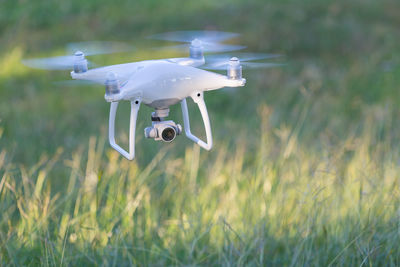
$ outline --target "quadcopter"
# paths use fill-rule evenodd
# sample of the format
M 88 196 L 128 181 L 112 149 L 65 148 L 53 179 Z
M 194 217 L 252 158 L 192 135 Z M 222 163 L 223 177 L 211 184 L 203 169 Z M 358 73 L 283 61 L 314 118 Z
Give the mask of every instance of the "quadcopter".
M 182 45 L 172 46 L 180 50 L 189 48 L 189 57 L 148 60 L 107 66 L 89 69 L 86 56 L 116 52 L 126 52 L 120 46 L 116 46 L 111 42 L 106 42 L 87 52 L 79 47 L 73 55 L 49 58 L 28 59 L 22 62 L 29 67 L 45 69 L 72 69 L 71 74 L 72 79 L 93 82 L 105 86 L 105 100 L 110 103 L 109 128 L 109 142 L 112 147 L 128 160 L 133 160 L 135 156 L 135 136 L 137 117 L 140 105 L 144 104 L 154 109 L 151 115 L 152 125 L 144 130 L 146 138 L 171 142 L 184 131 L 188 138 L 206 150 L 210 150 L 213 146 L 210 120 L 204 99 L 204 92 L 215 90 L 226 87 L 243 87 L 247 82 L 242 76 L 242 66 L 252 68 L 259 68 L 276 66 L 280 64 L 261 62 L 250 62 L 250 61 L 270 58 L 278 55 L 250 53 L 239 53 L 242 57 L 223 54 L 215 54 L 243 49 L 243 46 L 222 43 L 239 35 L 234 33 L 213 31 L 179 31 L 152 35 L 151 39 L 186 43 Z M 117 144 L 115 140 L 115 120 L 118 106 L 120 101 L 129 101 L 131 105 L 129 135 L 129 150 L 127 151 Z M 201 114 L 206 134 L 206 142 L 192 134 L 186 98 L 191 98 L 197 104 Z M 183 117 L 183 127 L 172 120 L 167 120 L 169 113 L 169 106 L 180 103 Z M 226 75 L 219 74 L 208 70 L 226 70 Z M 77 44 L 73 44 L 71 48 L 76 48 Z M 214 53 L 206 57 L 205 53 Z M 90 47 L 94 44 L 85 43 Z

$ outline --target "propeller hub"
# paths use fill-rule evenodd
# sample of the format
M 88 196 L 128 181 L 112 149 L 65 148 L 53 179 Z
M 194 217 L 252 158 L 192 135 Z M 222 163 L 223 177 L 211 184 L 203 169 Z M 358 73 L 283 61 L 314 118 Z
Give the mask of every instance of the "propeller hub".
M 236 57 L 232 57 L 229 62 L 229 63 L 231 66 L 235 66 L 240 65 L 240 60 Z
M 191 42 L 191 46 L 198 48 L 200 48 L 202 45 L 202 41 L 196 38 L 197 39 L 195 39 Z
M 76 51 L 74 54 L 74 55 L 76 59 L 80 59 L 81 60 L 85 58 L 84 53 L 81 51 Z

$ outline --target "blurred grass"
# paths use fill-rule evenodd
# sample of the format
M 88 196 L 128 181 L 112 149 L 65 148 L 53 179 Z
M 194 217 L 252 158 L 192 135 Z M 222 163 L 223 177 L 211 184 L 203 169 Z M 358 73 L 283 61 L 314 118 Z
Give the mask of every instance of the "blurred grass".
M 399 153 L 400 16 L 400 3 L 393 0 L 367 1 L 259 1 L 134 1 L 16 1 L 2 0 L 0 7 L 0 263 L 6 265 L 325 265 L 377 265 L 396 266 L 400 264 Z M 117 40 L 131 42 L 137 49 L 131 53 L 93 58 L 96 63 L 108 64 L 168 56 L 152 51 L 144 37 L 158 32 L 189 29 L 215 29 L 242 33 L 241 41 L 249 50 L 284 54 L 288 65 L 283 68 L 243 73 L 248 81 L 247 86 L 233 93 L 228 90 L 212 92 L 205 95 L 212 121 L 215 148 L 208 153 L 182 137 L 172 144 L 161 144 L 145 139 L 138 129 L 137 159 L 131 163 L 123 159 L 107 144 L 108 105 L 104 100 L 102 87 L 66 87 L 55 85 L 52 81 L 68 79 L 68 73 L 31 70 L 20 64 L 21 58 L 62 54 L 66 42 L 91 40 Z M 118 114 L 119 138 L 127 142 L 128 105 L 124 105 Z M 139 130 L 150 124 L 150 108 L 141 107 Z M 172 107 L 171 118 L 181 119 L 179 107 Z M 199 113 L 190 109 L 194 121 L 201 119 Z M 197 133 L 202 131 L 201 124 L 192 123 Z

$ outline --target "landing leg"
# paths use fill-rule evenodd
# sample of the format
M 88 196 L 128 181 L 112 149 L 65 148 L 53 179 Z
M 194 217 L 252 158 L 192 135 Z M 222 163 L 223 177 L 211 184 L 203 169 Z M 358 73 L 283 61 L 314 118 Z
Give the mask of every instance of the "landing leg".
M 207 143 L 206 143 L 195 136 L 191 133 L 190 126 L 188 110 L 187 106 L 186 99 L 181 100 L 181 105 L 184 122 L 184 127 L 186 136 L 206 150 L 210 150 L 212 147 L 212 135 L 210 122 L 206 106 L 204 100 L 203 92 L 197 92 L 190 96 L 197 105 L 198 105 L 203 121 L 205 127 Z
M 129 160 L 133 160 L 135 156 L 135 134 L 136 124 L 138 112 L 140 107 L 141 99 L 137 98 L 132 101 L 131 102 L 130 126 L 129 137 L 129 152 L 126 151 L 118 145 L 116 144 L 115 139 L 115 119 L 118 106 L 118 102 L 112 102 L 110 108 L 109 131 L 109 139 L 110 145 L 122 155 Z

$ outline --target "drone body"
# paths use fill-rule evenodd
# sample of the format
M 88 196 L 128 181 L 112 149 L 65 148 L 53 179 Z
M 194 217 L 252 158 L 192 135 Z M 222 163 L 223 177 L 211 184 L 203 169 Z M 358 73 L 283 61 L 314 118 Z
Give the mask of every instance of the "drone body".
M 160 39 L 176 41 L 190 41 L 190 56 L 186 58 L 175 58 L 155 60 L 150 60 L 107 66 L 88 70 L 88 63 L 82 51 L 75 52 L 74 56 L 45 59 L 25 60 L 25 64 L 32 67 L 52 69 L 74 68 L 70 76 L 76 80 L 84 80 L 105 85 L 105 100 L 111 103 L 109 123 L 109 141 L 111 146 L 129 160 L 135 159 L 135 138 L 137 114 L 142 103 L 156 109 L 152 114 L 152 126 L 145 129 L 145 137 L 170 142 L 174 140 L 176 136 L 182 133 L 182 127 L 171 120 L 165 120 L 169 113 L 169 107 L 180 102 L 182 110 L 184 125 L 184 130 L 187 137 L 208 151 L 212 148 L 212 136 L 210 122 L 203 95 L 205 91 L 215 90 L 225 87 L 239 87 L 244 86 L 246 81 L 242 76 L 242 66 L 237 57 L 227 58 L 215 57 L 207 68 L 219 70 L 225 69 L 227 74 L 223 75 L 199 68 L 205 66 L 206 60 L 202 52 L 212 52 L 236 50 L 244 47 L 215 43 L 210 41 L 222 41 L 236 36 L 236 34 L 220 32 L 173 32 L 155 36 Z M 129 151 L 124 150 L 115 142 L 115 119 L 119 101 L 131 101 L 131 106 L 129 138 Z M 206 142 L 191 134 L 188 110 L 186 100 L 190 96 L 198 106 L 203 119 L 206 135 Z M 265 63 L 250 63 L 245 61 L 269 58 L 272 55 L 265 55 L 245 54 L 243 61 L 250 67 L 271 67 L 277 64 Z M 193 35 L 200 35 L 202 39 L 192 38 Z
M 178 63 L 173 63 L 167 60 L 152 60 L 111 66 L 90 70 L 80 73 L 71 72 L 71 77 L 78 80 L 99 81 L 102 83 L 107 83 L 107 76 L 111 73 L 116 74 L 113 78 L 118 80 L 120 84 L 120 89 L 119 93 L 109 93 L 105 95 L 105 99 L 110 102 L 125 100 L 130 100 L 136 96 L 140 96 L 143 103 L 151 107 L 158 109 L 164 109 L 190 96 L 195 92 L 200 92 L 218 89 L 225 87 L 233 87 L 244 86 L 245 82 L 244 78 L 234 79 L 230 79 L 226 76 L 212 72 L 186 65 L 183 66 Z

